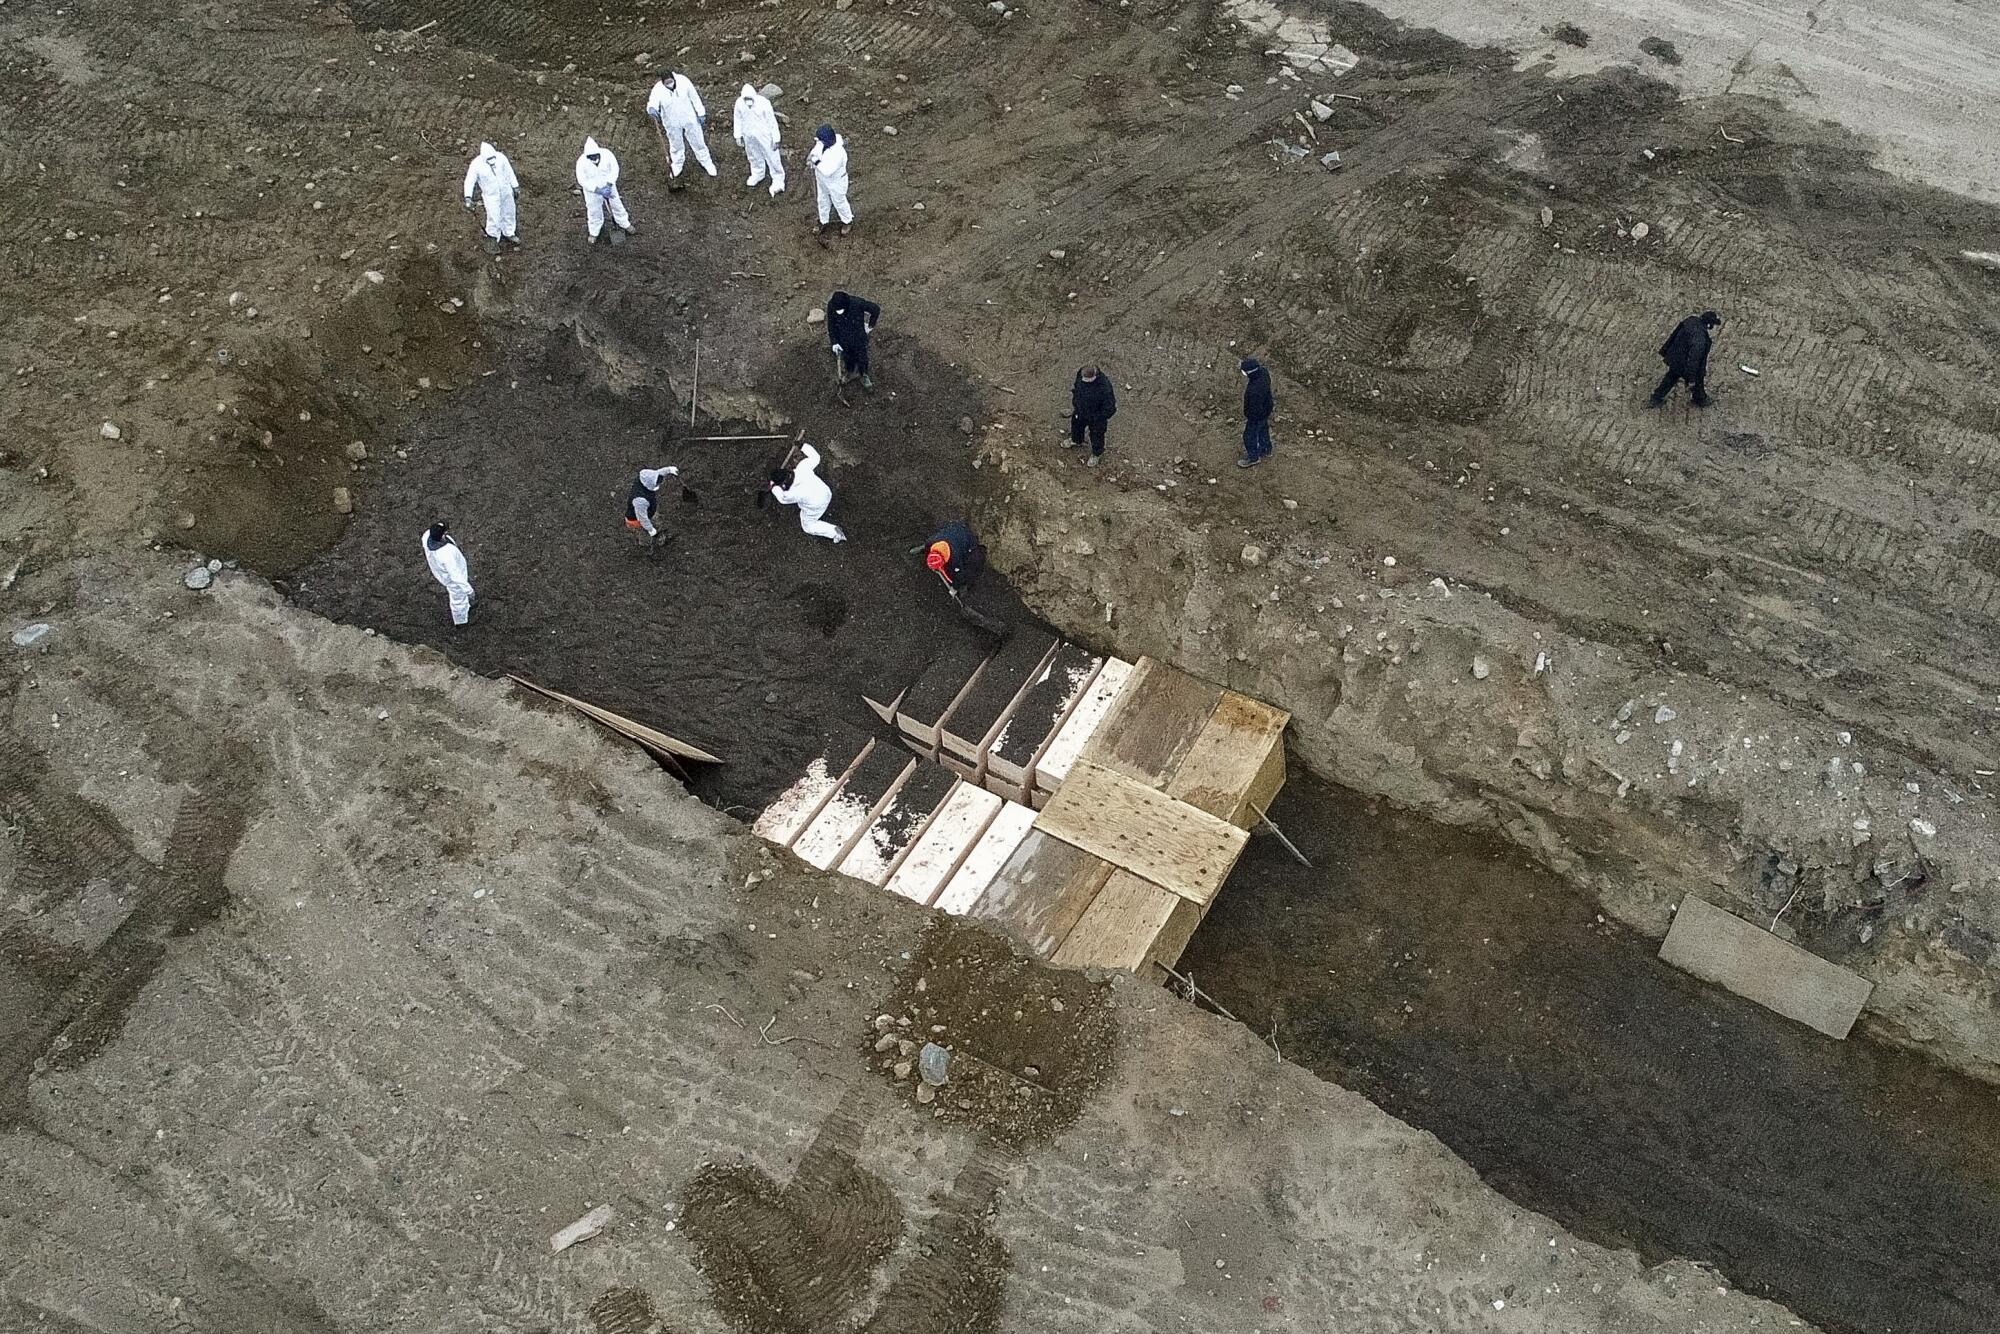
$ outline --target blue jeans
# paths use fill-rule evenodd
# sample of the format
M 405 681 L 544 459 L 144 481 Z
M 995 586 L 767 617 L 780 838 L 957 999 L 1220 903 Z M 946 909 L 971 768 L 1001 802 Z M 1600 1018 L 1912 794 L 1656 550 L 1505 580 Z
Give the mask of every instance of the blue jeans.
M 1245 457 L 1254 460 L 1269 456 L 1273 448 L 1268 419 L 1252 421 L 1246 421 L 1243 436 L 1243 446 Z

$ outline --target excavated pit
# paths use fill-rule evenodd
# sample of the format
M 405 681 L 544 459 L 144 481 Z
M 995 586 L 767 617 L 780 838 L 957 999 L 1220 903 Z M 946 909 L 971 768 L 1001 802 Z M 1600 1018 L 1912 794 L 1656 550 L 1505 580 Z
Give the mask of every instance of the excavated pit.
M 2000 1321 L 2000 1294 L 1978 1238 L 2000 1235 L 2000 1112 L 1989 1088 L 1872 1041 L 1832 1043 L 1659 964 L 1644 936 L 1603 919 L 1593 899 L 1490 836 L 1396 813 L 1317 778 L 1296 762 L 1274 816 L 1315 862 L 1303 870 L 1270 839 L 1257 839 L 1183 960 L 1202 988 L 1295 1061 L 1434 1132 L 1509 1196 L 1601 1241 L 1713 1262 L 1735 1284 L 1784 1302 L 1830 1331 L 1987 1330 Z M 755 506 L 757 483 L 781 444 L 687 444 L 686 406 L 664 385 L 614 389 L 584 341 L 558 332 L 410 423 L 394 446 L 409 456 L 373 490 L 338 544 L 291 576 L 292 595 L 319 613 L 437 648 L 474 671 L 517 672 L 713 749 L 729 762 L 693 777 L 704 799 L 746 818 L 787 785 L 834 731 L 880 731 L 859 696 L 887 680 L 912 679 L 934 655 L 991 651 L 991 638 L 960 620 L 907 551 L 964 496 L 991 502 L 1010 489 L 975 464 L 952 420 L 980 409 L 972 389 L 923 349 L 900 346 L 875 398 L 844 408 L 819 389 L 813 353 L 799 351 L 755 420 L 701 422 L 693 434 L 754 433 L 796 423 L 825 446 L 846 545 L 806 539 L 791 516 Z M 628 474 L 648 461 L 677 462 L 699 498 L 670 508 L 675 543 L 651 557 L 620 527 Z M 467 550 L 479 596 L 473 626 L 453 632 L 416 548 L 418 532 L 434 515 L 449 515 Z M 997 574 L 981 590 L 981 607 L 1018 624 L 1033 618 Z M 1118 651 L 1117 631 L 1095 623 L 1067 627 L 1097 651 Z M 1166 611 L 1127 604 L 1135 624 Z

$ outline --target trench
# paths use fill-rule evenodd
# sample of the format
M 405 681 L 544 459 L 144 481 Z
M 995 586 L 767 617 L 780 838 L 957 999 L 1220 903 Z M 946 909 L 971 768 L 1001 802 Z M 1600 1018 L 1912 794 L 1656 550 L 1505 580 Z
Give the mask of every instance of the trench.
M 1685 1255 L 1841 1334 L 2000 1329 L 2000 1284 L 1989 1261 L 2000 1238 L 2000 1104 L 1991 1089 L 1869 1040 L 1832 1043 L 1659 964 L 1651 941 L 1604 921 L 1588 898 L 1502 844 L 1392 811 L 1296 768 L 1273 816 L 1315 863 L 1301 869 L 1270 839 L 1256 839 L 1182 960 L 1186 971 L 1289 1059 L 1435 1134 L 1508 1197 L 1578 1233 L 1656 1259 Z M 984 480 L 951 422 L 978 406 L 963 378 L 919 347 L 898 348 L 874 400 L 843 409 L 795 386 L 817 381 L 808 351 L 775 367 L 772 410 L 825 444 L 845 545 L 807 539 L 791 516 L 752 503 L 775 447 L 762 442 L 677 444 L 684 405 L 663 389 L 609 389 L 560 331 L 405 425 L 396 446 L 409 456 L 379 476 L 338 542 L 283 580 L 303 607 L 408 642 L 429 644 L 480 673 L 518 672 L 713 749 L 729 762 L 693 779 L 697 796 L 749 819 L 843 728 L 882 735 L 860 694 L 915 675 L 953 641 L 980 642 L 907 552 Z M 678 463 L 695 495 L 667 516 L 678 540 L 654 556 L 624 533 L 619 516 L 631 471 L 647 461 Z M 448 516 L 467 551 L 479 596 L 473 625 L 453 632 L 417 548 L 423 526 Z M 984 612 L 1018 624 L 1034 620 L 1005 579 L 991 575 L 978 593 Z M 751 432 L 749 424 L 717 420 L 699 433 Z

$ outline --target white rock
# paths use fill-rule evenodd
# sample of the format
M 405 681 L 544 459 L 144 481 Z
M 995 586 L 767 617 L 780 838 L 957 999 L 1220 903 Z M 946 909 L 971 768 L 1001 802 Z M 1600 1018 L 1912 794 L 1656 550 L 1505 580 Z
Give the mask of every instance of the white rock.
M 1240 556 L 1241 563 L 1246 566 L 1258 566 L 1267 558 L 1268 553 L 1262 546 L 1255 544 L 1246 544 L 1242 549 Z
M 1395 567 L 1397 564 L 1397 559 L 1393 556 L 1384 556 L 1381 563 L 1386 567 Z
M 1912 818 L 1909 823 L 1910 830 L 1919 836 L 1928 838 L 1936 835 L 1936 827 L 1931 823 L 1919 818 Z
M 1678 716 L 1677 711 L 1665 704 L 1661 704 L 1656 710 L 1652 720 L 1657 724 L 1664 724 L 1675 720 Z
M 1642 222 L 1638 222 L 1631 229 L 1631 235 L 1633 239 L 1643 239 L 1649 234 L 1650 230 L 1649 224 Z
M 372 269 L 365 270 L 363 276 L 365 280 L 372 284 L 378 285 L 382 284 L 386 281 L 384 273 Z
M 1309 101 L 1309 106 L 1312 114 L 1317 121 L 1324 122 L 1330 120 L 1334 112 L 1331 106 L 1314 99 Z
M 774 82 L 763 85 L 758 91 L 761 95 L 768 99 L 775 100 L 781 97 L 784 91 L 781 85 Z
M 552 1251 L 560 1252 L 575 1244 L 599 1235 L 614 1217 L 614 1211 L 610 1205 L 599 1205 L 577 1220 L 551 1236 Z
M 1541 225 L 1545 228 L 1551 226 L 1553 219 L 1553 212 L 1551 208 L 1547 206 L 1543 206 L 1540 210 L 1540 215 Z
M 200 591 L 208 588 L 213 583 L 214 575 L 204 566 L 197 566 L 186 573 L 183 578 L 183 585 L 192 591 Z
M 1059 248 L 1048 250 L 1048 257 L 1052 260 L 1060 261 L 1066 258 L 1066 250 Z
M 896 127 L 892 126 L 885 126 L 881 129 L 883 134 L 890 137 L 895 137 L 898 133 Z
M 1245 90 L 1242 85 L 1232 83 L 1226 86 L 1225 93 L 1231 95 L 1241 95 Z
M 345 515 L 353 512 L 353 502 L 350 490 L 343 486 L 335 486 L 332 492 L 332 505 L 335 512 Z
M 1490 665 L 1484 657 L 1476 656 L 1472 659 L 1471 670 L 1473 677 L 1477 680 L 1486 680 L 1490 675 Z
M 32 646 L 50 633 L 53 627 L 48 623 L 38 622 L 24 626 L 12 633 L 11 640 L 15 646 L 24 648 Z
M 112 422 L 106 421 L 100 426 L 100 435 L 103 439 L 116 441 L 122 438 L 122 430 Z
M 824 310 L 820 307 L 816 306 L 809 311 L 807 318 L 807 324 L 819 324 L 824 322 L 825 318 Z

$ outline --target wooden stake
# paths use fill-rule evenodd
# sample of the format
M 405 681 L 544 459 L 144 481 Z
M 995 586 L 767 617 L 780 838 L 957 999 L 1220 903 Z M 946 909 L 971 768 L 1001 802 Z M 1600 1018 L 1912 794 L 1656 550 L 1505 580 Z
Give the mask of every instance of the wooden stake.
M 699 386 L 699 371 L 701 342 L 698 336 L 695 342 L 693 380 L 690 401 L 689 427 L 691 431 L 695 425 Z

